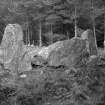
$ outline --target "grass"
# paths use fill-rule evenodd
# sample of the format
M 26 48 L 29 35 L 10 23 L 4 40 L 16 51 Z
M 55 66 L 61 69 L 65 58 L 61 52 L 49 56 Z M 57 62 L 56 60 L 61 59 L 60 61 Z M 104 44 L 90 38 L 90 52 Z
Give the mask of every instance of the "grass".
M 33 71 L 30 71 L 24 72 L 20 74 L 15 75 L 9 72 L 7 72 L 5 71 L 0 74 L 0 105 L 104 105 L 105 101 L 105 69 L 104 71 L 105 66 L 104 63 L 99 63 L 102 61 L 98 56 L 98 59 L 95 59 L 90 62 L 87 64 L 80 65 L 77 69 L 77 67 L 64 68 L 60 67 L 56 68 L 50 67 L 44 67 L 33 69 Z M 23 73 L 25 76 L 22 77 Z

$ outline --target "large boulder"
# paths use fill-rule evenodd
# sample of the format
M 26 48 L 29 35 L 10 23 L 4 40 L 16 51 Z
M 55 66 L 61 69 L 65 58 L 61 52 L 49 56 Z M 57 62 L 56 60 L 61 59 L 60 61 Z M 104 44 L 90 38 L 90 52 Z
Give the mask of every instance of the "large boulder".
M 61 66 L 59 65 L 68 66 L 72 66 L 81 65 L 79 64 L 83 63 L 83 59 L 85 59 L 85 56 L 84 55 L 88 54 L 86 47 L 86 41 L 83 40 L 79 38 L 71 38 L 73 39 L 69 40 L 62 41 L 62 45 L 57 48 L 59 49 L 53 49 L 51 53 L 49 55 L 48 60 L 48 64 L 51 66 Z
M 39 48 L 35 47 L 37 48 L 31 51 L 27 53 L 29 54 L 25 57 L 27 58 L 27 57 L 31 58 L 31 61 L 32 67 L 41 67 L 46 66 L 46 63 L 47 65 L 49 61 L 48 60 L 50 54 L 53 50 L 57 50 L 63 46 L 63 41 L 59 41 L 57 42 L 52 44 L 47 47 L 40 47 L 42 48 L 37 47 Z
M 70 40 L 59 41 L 51 45 L 50 45 L 47 47 L 40 48 L 39 50 L 31 52 L 33 54 L 29 54 L 35 56 L 31 59 L 34 59 L 32 60 L 35 66 L 36 65 L 40 65 L 47 64 L 49 66 L 59 67 L 60 66 L 73 66 L 79 64 L 79 65 L 85 61 L 88 57 L 88 54 L 86 46 L 86 41 L 80 38 L 73 38 Z
M 63 42 L 62 44 L 63 41 L 59 41 L 57 42 L 52 44 L 47 47 L 40 47 L 42 48 L 36 47 L 35 49 L 28 51 L 28 56 L 29 54 L 32 59 L 34 56 L 40 56 L 44 59 L 47 60 L 48 57 L 50 53 L 54 50 L 56 50 L 63 46 Z
M 40 66 L 44 64 L 46 64 L 46 62 L 47 62 L 49 66 L 53 66 L 57 67 L 62 65 L 69 66 L 75 66 L 80 65 L 87 62 L 89 59 L 89 53 L 90 55 L 90 56 L 97 55 L 97 48 L 95 40 L 95 38 L 92 31 L 90 30 L 88 30 L 84 32 L 81 36 L 81 38 L 73 38 L 70 40 L 59 41 L 53 44 L 48 46 L 49 47 L 36 48 L 36 49 L 29 52 L 28 54 L 32 60 L 32 63 L 36 64 L 34 65 L 38 65 Z

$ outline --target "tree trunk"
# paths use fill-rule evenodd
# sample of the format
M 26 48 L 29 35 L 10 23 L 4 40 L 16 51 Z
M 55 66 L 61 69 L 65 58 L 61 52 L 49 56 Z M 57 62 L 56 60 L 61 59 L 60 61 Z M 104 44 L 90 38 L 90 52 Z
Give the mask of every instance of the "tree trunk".
M 97 44 L 96 37 L 96 32 L 95 23 L 95 19 L 94 6 L 94 2 L 95 1 L 91 0 L 91 4 L 92 12 L 92 20 L 93 24 L 92 22 L 93 26 L 93 33 L 94 35 L 96 48 L 97 48 Z
M 29 22 L 28 24 L 28 20 L 27 18 L 26 25 L 26 45 L 30 44 L 29 43 L 29 31 L 28 26 Z
M 28 36 L 27 27 L 26 30 L 26 45 L 28 45 Z
M 105 48 L 105 4 L 104 6 L 104 50 Z
M 32 42 L 32 31 L 30 27 L 30 45 Z
M 28 43 L 30 46 L 30 38 L 29 27 L 29 22 L 27 27 L 28 39 Z
M 67 39 L 69 39 L 69 32 L 67 30 Z
M 35 45 L 34 40 L 33 41 L 33 45 Z
M 51 23 L 51 43 L 50 44 L 54 43 L 53 42 L 53 27 Z
M 27 30 L 26 33 L 25 38 L 26 46 L 27 44 Z
M 75 37 L 77 37 L 77 8 L 75 4 Z
M 42 47 L 42 25 L 40 20 L 39 27 L 39 46 Z

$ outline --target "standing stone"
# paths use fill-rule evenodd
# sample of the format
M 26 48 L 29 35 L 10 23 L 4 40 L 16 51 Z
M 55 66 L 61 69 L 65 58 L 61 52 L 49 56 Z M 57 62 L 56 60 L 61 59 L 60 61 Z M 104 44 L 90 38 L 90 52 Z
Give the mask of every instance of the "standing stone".
M 23 47 L 23 34 L 21 26 L 17 24 L 10 24 L 8 25 L 7 25 L 5 29 L 3 38 L 1 43 L 0 50 L 0 60 L 3 64 L 4 62 L 5 67 L 13 69 L 17 68 L 16 66 L 19 61 L 22 51 Z
M 96 39 L 92 31 L 93 30 L 87 29 L 89 30 L 84 31 L 81 36 L 82 39 L 86 40 L 87 46 L 88 51 L 89 50 L 90 55 L 97 55 L 98 51 L 97 50 Z

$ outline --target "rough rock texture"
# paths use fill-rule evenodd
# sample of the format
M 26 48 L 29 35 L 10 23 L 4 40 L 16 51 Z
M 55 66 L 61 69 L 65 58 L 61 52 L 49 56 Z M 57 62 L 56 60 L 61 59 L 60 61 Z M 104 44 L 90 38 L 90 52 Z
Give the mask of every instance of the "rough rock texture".
M 37 65 L 42 66 L 43 66 L 47 64 L 48 64 L 48 60 L 50 53 L 54 50 L 55 51 L 59 49 L 63 46 L 63 41 L 59 41 L 53 44 L 48 46 L 49 47 L 36 48 L 36 49 L 29 52 L 28 53 L 29 56 L 26 56 L 27 59 L 28 57 L 31 58 L 31 64 L 34 66 L 39 66 Z
M 86 41 L 81 39 L 82 38 L 74 38 L 70 40 L 68 40 L 60 41 L 51 45 L 50 46 L 39 49 L 37 53 L 33 53 L 33 55 L 35 55 L 35 57 L 33 57 L 33 60 L 32 60 L 35 65 L 36 65 L 40 64 L 39 65 L 43 64 L 43 61 L 47 62 L 49 66 L 56 66 L 54 67 L 63 66 L 69 66 L 78 65 L 76 64 L 80 63 L 78 64 L 83 63 L 83 59 L 85 62 L 85 57 L 87 56 L 88 58 L 88 53 L 86 47 Z M 42 60 L 39 61 L 38 57 L 36 57 L 37 56 L 39 56 Z M 83 58 L 82 60 L 83 56 L 85 56 L 84 59 Z
M 21 58 L 23 50 L 23 44 L 24 46 L 23 41 L 23 34 L 21 26 L 17 24 L 11 24 L 7 25 L 5 29 L 3 38 L 1 44 L 0 48 L 0 52 L 2 52 L 0 55 L 0 59 L 1 63 L 2 63 L 6 66 L 4 67 L 12 70 L 17 69 L 19 69 L 15 66 L 17 65 L 17 61 L 18 63 L 20 58 Z
M 83 63 L 83 55 L 84 57 L 87 51 L 88 54 L 86 47 L 86 42 L 83 40 L 79 38 L 74 38 L 70 40 L 66 40 L 62 42 L 64 44 L 58 49 L 53 49 L 53 50 L 50 54 L 48 60 L 49 65 L 52 66 L 58 66 L 62 65 L 67 66 L 72 66 L 76 65 L 80 64 L 79 65 Z
M 28 53 L 32 51 L 29 51 L 25 48 L 23 52 L 24 52 L 21 58 L 20 64 L 19 67 L 19 72 L 28 71 L 32 70 L 31 63 L 33 56 L 32 56 Z M 24 47 L 25 47 L 25 46 L 24 45 Z
M 73 38 L 70 40 L 68 40 L 60 41 L 48 46 L 49 47 L 44 47 L 37 50 L 38 51 L 34 50 L 33 52 L 30 53 L 31 56 L 31 54 L 32 53 L 33 57 L 34 55 L 35 57 L 31 58 L 33 59 L 32 62 L 34 65 L 41 65 L 39 66 L 43 65 L 43 60 L 45 64 L 47 62 L 49 66 L 53 66 L 57 67 L 62 66 L 77 66 L 83 63 L 86 63 L 89 59 L 91 60 L 94 55 L 94 58 L 97 54 L 98 53 L 96 44 L 95 39 L 91 30 L 88 30 L 84 32 L 81 36 L 81 38 Z M 38 57 L 36 57 L 37 56 L 38 56 L 42 59 L 40 61 Z M 89 56 L 92 56 L 90 59 Z
M 96 43 L 96 39 L 92 31 L 92 30 L 89 29 L 85 31 L 81 34 L 81 38 L 84 40 L 86 40 L 87 44 L 87 49 L 89 49 L 90 56 L 91 55 L 97 55 L 98 52 Z
M 94 36 L 92 31 L 88 29 L 89 30 L 87 30 L 82 33 L 81 38 L 74 38 L 70 40 L 59 41 L 51 45 L 50 45 L 47 47 L 38 48 L 37 50 L 32 50 L 34 51 L 29 52 L 29 55 L 31 55 L 31 58 L 34 59 L 33 62 L 38 64 L 38 62 L 40 66 L 42 62 L 39 62 L 37 61 L 39 60 L 35 57 L 33 56 L 40 56 L 42 57 L 42 61 L 44 60 L 48 60 L 47 61 L 50 66 L 55 66 L 66 65 L 71 66 L 79 64 L 77 63 L 82 63 L 86 61 L 87 57 L 87 56 L 91 55 L 89 56 L 97 55 L 98 53 L 96 42 L 96 40 Z M 86 56 L 86 60 L 85 58 Z
M 35 48 L 37 49 L 29 52 L 29 53 L 32 57 L 36 55 L 38 56 L 42 56 L 44 60 L 45 59 L 48 59 L 49 54 L 54 50 L 58 50 L 59 48 L 63 46 L 63 41 L 59 41 L 57 42 L 52 44 L 47 47 Z

